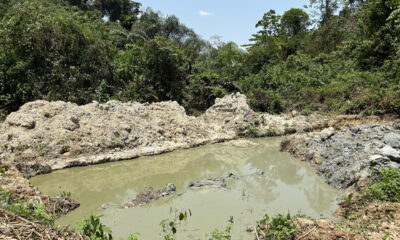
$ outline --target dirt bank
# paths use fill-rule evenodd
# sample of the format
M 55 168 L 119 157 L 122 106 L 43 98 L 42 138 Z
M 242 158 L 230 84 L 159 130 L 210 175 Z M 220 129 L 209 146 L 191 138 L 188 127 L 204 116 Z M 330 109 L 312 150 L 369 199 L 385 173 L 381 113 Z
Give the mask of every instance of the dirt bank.
M 317 115 L 303 116 L 294 113 L 286 115 L 280 115 L 258 114 L 251 110 L 246 101 L 246 96 L 239 94 L 232 94 L 216 100 L 214 105 L 199 117 L 187 116 L 185 110 L 175 102 L 164 102 L 149 104 L 142 104 L 135 102 L 124 103 L 116 101 L 112 101 L 104 104 L 94 103 L 81 106 L 72 103 L 37 101 L 23 105 L 20 110 L 9 115 L 0 126 L 0 144 L 1 148 L 0 161 L 12 163 L 28 178 L 38 174 L 69 167 L 130 159 L 146 155 L 153 155 L 184 148 L 189 148 L 205 144 L 219 142 L 233 139 L 243 136 L 269 136 L 282 135 L 298 132 L 305 132 L 332 126 L 368 122 L 385 121 L 377 117 L 363 118 L 356 116 L 348 116 L 330 117 Z

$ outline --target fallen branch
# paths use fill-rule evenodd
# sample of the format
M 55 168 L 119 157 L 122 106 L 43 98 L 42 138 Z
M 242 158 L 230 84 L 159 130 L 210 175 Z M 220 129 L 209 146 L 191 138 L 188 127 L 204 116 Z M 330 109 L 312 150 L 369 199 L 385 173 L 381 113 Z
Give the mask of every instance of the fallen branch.
M 257 230 L 255 226 L 253 226 L 254 230 L 256 234 L 257 240 L 260 240 L 258 234 Z
M 297 238 L 296 239 L 296 240 L 300 240 L 301 238 L 305 237 L 311 233 L 311 232 L 315 231 L 318 227 L 316 227 L 312 229 L 305 234 Z

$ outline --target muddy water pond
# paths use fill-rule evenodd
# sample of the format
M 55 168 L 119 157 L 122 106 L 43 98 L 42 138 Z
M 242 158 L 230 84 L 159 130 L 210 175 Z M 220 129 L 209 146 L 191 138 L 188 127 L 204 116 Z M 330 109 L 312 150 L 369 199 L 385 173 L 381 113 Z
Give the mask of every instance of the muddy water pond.
M 247 226 L 254 225 L 266 212 L 270 215 L 289 212 L 293 214 L 300 212 L 313 217 L 331 217 L 332 212 L 337 208 L 338 193 L 327 185 L 307 164 L 293 158 L 287 153 L 279 151 L 280 138 L 263 138 L 251 140 L 256 145 L 244 147 L 236 146 L 226 143 L 222 143 L 131 160 L 62 170 L 32 178 L 31 182 L 47 195 L 58 195 L 62 192 L 69 192 L 81 205 L 78 209 L 59 219 L 57 225 L 73 225 L 79 220 L 92 214 L 102 215 L 102 222 L 112 229 L 115 239 L 126 237 L 131 233 L 140 232 L 140 239 L 160 239 L 162 232 L 159 224 L 163 219 L 171 218 L 174 210 L 191 209 L 192 215 L 184 224 L 179 227 L 177 239 L 205 239 L 205 234 L 212 232 L 215 228 L 224 229 L 229 216 L 233 216 L 234 220 L 231 239 L 253 239 L 252 235 L 246 232 Z M 177 190 L 176 194 L 161 198 L 149 204 L 130 208 L 120 208 L 119 204 L 134 199 L 137 193 L 147 186 L 162 188 L 168 183 L 175 183 Z M 226 177 L 230 173 L 236 174 L 237 179 L 227 179 L 228 188 L 186 189 L 190 181 L 222 176 Z M 103 210 L 99 208 L 106 203 L 112 203 L 116 205 Z

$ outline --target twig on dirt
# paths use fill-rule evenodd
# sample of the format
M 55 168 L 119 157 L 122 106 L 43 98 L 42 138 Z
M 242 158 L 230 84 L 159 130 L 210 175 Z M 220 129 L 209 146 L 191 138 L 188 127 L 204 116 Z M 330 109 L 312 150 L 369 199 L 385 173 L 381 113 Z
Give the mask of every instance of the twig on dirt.
M 295 239 L 298 240 L 299 240 L 304 237 L 308 235 L 312 232 L 316 230 L 318 227 L 316 227 L 312 229 L 303 235 Z
M 260 240 L 258 234 L 257 230 L 255 226 L 253 226 L 254 230 L 256 234 L 257 240 Z

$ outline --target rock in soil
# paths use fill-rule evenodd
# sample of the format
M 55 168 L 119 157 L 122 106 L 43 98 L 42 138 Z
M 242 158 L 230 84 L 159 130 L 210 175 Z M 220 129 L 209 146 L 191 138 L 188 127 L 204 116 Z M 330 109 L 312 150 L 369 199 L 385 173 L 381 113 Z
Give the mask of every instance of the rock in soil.
M 373 167 L 377 169 L 384 168 L 391 168 L 400 169 L 400 146 L 396 144 L 400 133 L 400 124 L 394 122 L 386 124 L 366 124 L 354 127 L 348 126 L 345 130 L 337 131 L 332 128 L 326 129 L 318 133 L 304 134 L 290 137 L 283 142 L 281 147 L 304 160 L 309 161 L 313 163 L 319 174 L 323 176 L 328 184 L 339 189 L 346 189 L 352 187 L 360 188 L 359 183 L 370 177 L 371 173 L 370 168 Z

